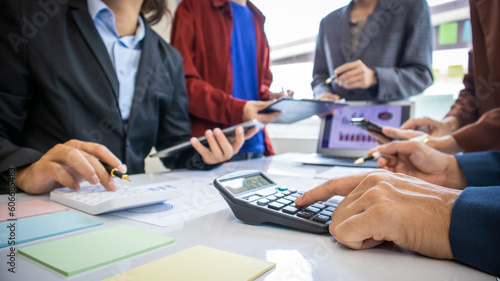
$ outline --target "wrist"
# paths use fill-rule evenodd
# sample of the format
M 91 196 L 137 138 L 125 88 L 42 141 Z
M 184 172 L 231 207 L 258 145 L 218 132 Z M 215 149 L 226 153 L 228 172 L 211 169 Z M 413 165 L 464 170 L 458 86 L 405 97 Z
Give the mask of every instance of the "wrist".
M 459 128 L 459 121 L 457 117 L 453 116 L 446 116 L 442 121 L 447 127 L 448 131 L 451 132 L 452 132 Z
M 445 153 L 452 154 L 462 152 L 462 148 L 459 146 L 454 137 L 450 135 L 445 135 L 447 136 L 439 137 L 435 137 L 430 139 L 427 143 L 427 144 L 435 149 Z
M 446 184 L 445 186 L 456 189 L 462 190 L 466 188 L 467 186 L 465 175 L 460 166 L 455 156 L 453 155 L 447 155 L 448 160 L 448 164 L 445 170 L 445 176 L 447 180 Z
M 375 86 L 378 84 L 378 75 L 376 71 L 374 70 L 376 69 L 370 69 L 372 73 L 372 82 L 370 86 L 370 87 Z

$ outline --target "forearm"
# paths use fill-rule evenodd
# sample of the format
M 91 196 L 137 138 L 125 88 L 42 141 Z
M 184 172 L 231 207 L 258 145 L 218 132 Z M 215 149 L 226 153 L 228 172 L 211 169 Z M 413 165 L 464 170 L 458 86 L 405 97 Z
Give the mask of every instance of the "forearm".
M 476 122 L 463 127 L 452 133 L 452 135 L 456 140 L 458 145 L 466 152 L 471 152 L 493 150 L 500 150 L 500 143 L 498 140 L 500 137 L 500 108 L 490 110 L 486 113 Z
M 390 68 L 382 67 L 374 67 L 378 82 L 378 95 L 377 99 L 381 101 L 387 101 L 407 98 L 420 93 L 432 84 L 433 79 L 429 69 L 424 66 L 414 66 L 410 67 L 394 67 Z

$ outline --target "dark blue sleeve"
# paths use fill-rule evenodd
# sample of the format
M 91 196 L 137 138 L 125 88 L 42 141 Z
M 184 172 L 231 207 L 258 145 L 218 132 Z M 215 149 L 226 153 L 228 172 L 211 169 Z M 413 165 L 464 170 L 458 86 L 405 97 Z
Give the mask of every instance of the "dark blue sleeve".
M 449 235 L 451 248 L 455 259 L 469 265 L 496 276 L 500 276 L 500 186 L 492 186 L 488 187 L 469 187 L 465 189 L 457 199 L 453 207 Z
M 487 151 L 489 152 L 466 153 L 462 155 L 455 155 L 459 165 L 464 173 L 467 182 L 467 186 L 500 186 L 500 151 Z

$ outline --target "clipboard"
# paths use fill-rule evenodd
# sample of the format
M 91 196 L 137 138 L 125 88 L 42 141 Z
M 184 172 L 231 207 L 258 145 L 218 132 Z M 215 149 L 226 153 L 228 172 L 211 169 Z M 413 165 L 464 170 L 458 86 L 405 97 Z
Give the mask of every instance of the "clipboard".
M 291 99 L 283 98 L 263 109 L 258 112 L 259 114 L 263 114 L 275 112 L 279 112 L 283 113 L 272 123 L 283 124 L 290 124 L 305 119 L 314 115 L 320 115 L 328 113 L 336 109 L 347 105 L 347 103 L 322 100 L 308 99 Z
M 172 156 L 192 147 L 190 140 L 185 142 L 181 143 L 165 149 L 163 149 L 154 154 L 153 154 L 148 157 L 158 157 L 162 158 Z M 228 137 L 234 136 L 236 127 L 241 126 L 245 132 L 250 129 L 255 127 L 260 130 L 264 128 L 265 124 L 256 119 L 255 119 L 236 125 L 223 129 L 222 131 L 225 136 Z M 206 138 L 207 137 L 203 136 L 198 138 L 201 143 L 205 145 L 208 143 Z

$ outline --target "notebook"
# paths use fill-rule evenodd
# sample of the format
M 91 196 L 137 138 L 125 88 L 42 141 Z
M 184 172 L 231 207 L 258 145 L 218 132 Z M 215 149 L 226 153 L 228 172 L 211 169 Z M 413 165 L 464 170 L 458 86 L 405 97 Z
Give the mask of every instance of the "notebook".
M 411 101 L 398 101 L 382 104 L 365 101 L 358 101 L 354 102 L 348 102 L 348 106 L 343 107 L 336 110 L 334 115 L 327 115 L 322 118 L 317 148 L 316 153 L 305 155 L 294 160 L 304 164 L 338 166 L 376 167 L 376 161 L 367 161 L 363 164 L 357 165 L 353 164 L 355 159 L 366 156 L 369 150 L 377 145 L 375 139 L 367 133 L 367 131 L 351 124 L 350 120 L 354 117 L 364 117 L 369 120 L 384 126 L 400 127 L 406 121 L 413 116 L 414 103 Z

